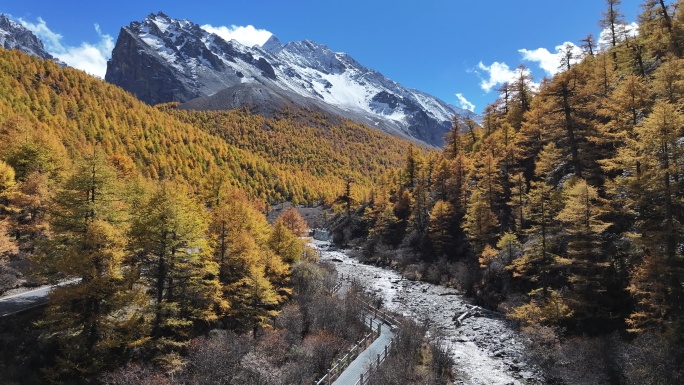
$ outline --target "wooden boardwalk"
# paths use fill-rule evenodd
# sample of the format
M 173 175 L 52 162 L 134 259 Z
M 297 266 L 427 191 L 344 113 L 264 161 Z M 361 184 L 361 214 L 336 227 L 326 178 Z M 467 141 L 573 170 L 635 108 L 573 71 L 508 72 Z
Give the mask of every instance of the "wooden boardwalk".
M 395 334 L 394 328 L 399 325 L 391 316 L 358 299 L 357 300 L 358 306 L 365 312 L 363 319 L 364 323 L 370 326 L 371 332 L 345 356 L 337 361 L 324 377 L 315 383 L 315 385 L 364 385 L 368 379 L 371 372 L 376 369 L 387 357 L 393 346 Z M 342 279 L 333 288 L 332 293 L 342 298 L 346 297 L 350 284 Z M 358 352 L 369 338 L 375 338 L 365 350 Z
M 380 334 L 373 343 L 356 358 L 340 375 L 332 384 L 335 385 L 348 385 L 363 384 L 362 380 L 363 376 L 367 379 L 369 370 L 373 367 L 377 368 L 377 365 L 381 363 L 387 357 L 395 336 L 395 334 L 391 327 L 386 324 L 373 318 L 373 323 L 374 327 L 380 327 Z

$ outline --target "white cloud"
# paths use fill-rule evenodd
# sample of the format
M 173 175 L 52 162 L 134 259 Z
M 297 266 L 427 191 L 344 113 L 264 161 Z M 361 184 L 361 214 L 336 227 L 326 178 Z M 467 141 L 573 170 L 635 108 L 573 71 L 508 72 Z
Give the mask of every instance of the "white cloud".
M 111 53 L 114 47 L 114 39 L 110 35 L 102 33 L 99 25 L 95 24 L 94 28 L 99 38 L 98 42 L 94 44 L 84 42 L 79 46 L 65 46 L 62 42 L 62 36 L 50 30 L 44 20 L 39 17 L 37 23 L 31 23 L 19 18 L 20 23 L 39 37 L 45 45 L 47 51 L 52 55 L 70 66 L 84 71 L 92 75 L 104 78 L 106 71 L 107 60 L 111 57 Z
M 570 64 L 578 63 L 583 51 L 576 45 L 570 42 L 566 42 L 555 47 L 555 53 L 552 53 L 545 48 L 538 48 L 533 50 L 523 49 L 519 49 L 518 52 L 522 54 L 523 60 L 538 63 L 539 67 L 546 72 L 547 75 L 552 76 L 562 71 L 561 64 L 561 60 L 565 54 L 567 45 L 571 48 L 573 57 Z
M 562 71 L 561 60 L 565 54 L 566 46 L 571 46 L 573 57 L 570 64 L 576 64 L 581 60 L 584 54 L 581 48 L 572 42 L 567 42 L 556 46 L 554 54 L 545 48 L 538 48 L 533 50 L 523 49 L 517 51 L 522 54 L 523 60 L 538 63 L 539 67 L 546 72 L 547 75 L 552 76 Z M 623 31 L 617 31 L 620 36 L 620 40 L 624 40 L 625 36 L 633 37 L 638 35 L 638 24 L 634 22 L 630 24 L 625 24 L 619 27 Z M 611 47 L 610 39 L 610 30 L 607 28 L 600 33 L 598 44 L 598 48 L 602 51 Z
M 251 47 L 255 45 L 263 45 L 273 34 L 267 30 L 261 29 L 256 29 L 253 25 L 243 26 L 238 26 L 234 25 L 228 26 L 221 26 L 215 27 L 208 24 L 200 27 L 209 33 L 213 33 L 228 41 L 233 40 L 233 39 L 246 46 Z
M 455 95 L 457 98 L 459 102 L 459 106 L 464 109 L 474 112 L 475 106 L 474 104 L 469 101 L 464 97 L 462 93 L 456 93 Z
M 522 56 L 522 60 L 535 63 L 550 77 L 564 70 L 561 61 L 566 53 L 566 47 L 570 47 L 572 54 L 571 64 L 575 64 L 581 61 L 585 54 L 581 48 L 572 42 L 566 42 L 553 48 L 556 52 L 552 52 L 545 48 L 529 49 L 519 49 L 518 51 Z M 480 86 L 484 91 L 488 93 L 494 88 L 505 83 L 511 83 L 517 79 L 519 74 L 518 69 L 512 69 L 504 62 L 494 62 L 490 65 L 486 65 L 480 62 L 477 67 L 466 72 L 475 72 L 481 81 Z M 639 35 L 639 27 L 636 21 L 628 24 L 624 24 L 619 32 L 621 41 L 627 37 L 633 37 Z M 600 34 L 597 45 L 598 51 L 610 48 L 610 32 L 607 27 Z M 528 85 L 537 92 L 541 84 L 532 82 Z M 463 107 L 468 100 L 461 100 L 462 95 L 456 94 Z M 529 69 L 526 69 L 526 74 L 530 75 Z
M 601 32 L 599 36 L 598 43 L 598 48 L 603 51 L 608 49 L 612 46 L 611 37 L 611 32 L 609 27 L 605 27 Z M 622 36 L 618 36 L 620 41 L 624 40 L 624 36 L 634 37 L 638 35 L 639 31 L 639 25 L 635 22 L 631 22 L 633 23 L 623 25 L 624 31 L 620 31 L 618 30 L 616 34 Z
M 52 31 L 47 27 L 46 23 L 43 19 L 39 17 L 37 23 L 31 23 L 26 21 L 22 19 L 19 19 L 20 23 L 26 28 L 30 30 L 42 40 L 48 51 L 55 50 L 63 50 L 64 48 L 61 44 L 62 36 L 59 34 Z
M 513 81 L 516 77 L 517 72 L 515 70 L 511 70 L 507 64 L 502 62 L 493 62 L 491 65 L 487 66 L 480 61 L 477 68 L 488 73 L 488 79 L 482 78 L 481 80 L 480 87 L 486 92 L 490 92 L 492 88 L 498 85 Z M 478 74 L 479 76 L 479 72 L 475 71 Z

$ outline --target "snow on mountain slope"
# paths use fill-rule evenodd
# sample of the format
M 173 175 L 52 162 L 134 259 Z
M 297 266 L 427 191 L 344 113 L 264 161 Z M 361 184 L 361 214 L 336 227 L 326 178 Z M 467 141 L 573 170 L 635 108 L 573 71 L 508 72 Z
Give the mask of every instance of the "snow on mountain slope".
M 9 19 L 6 15 L 0 14 L 0 47 L 7 49 L 17 49 L 25 53 L 45 59 L 55 60 L 45 49 L 42 42 L 30 31 L 21 25 Z
M 443 145 L 443 135 L 450 129 L 452 116 L 463 112 L 426 93 L 406 88 L 371 69 L 366 68 L 345 53 L 335 52 L 323 45 L 307 40 L 282 44 L 274 35 L 262 46 L 246 47 L 233 40 L 227 41 L 202 29 L 191 21 L 172 19 L 162 13 L 150 15 L 141 22 L 134 22 L 122 29 L 108 65 L 106 80 L 132 92 L 145 102 L 153 104 L 171 101 L 185 102 L 197 98 L 228 97 L 226 93 L 218 92 L 233 87 L 234 92 L 254 92 L 264 87 L 279 95 L 299 95 L 295 104 L 317 108 L 374 126 L 390 133 L 436 146 Z M 254 102 L 260 98 L 242 96 L 232 100 L 249 100 Z M 215 101 L 192 104 L 197 105 L 221 105 Z M 234 87 L 252 83 L 260 87 Z

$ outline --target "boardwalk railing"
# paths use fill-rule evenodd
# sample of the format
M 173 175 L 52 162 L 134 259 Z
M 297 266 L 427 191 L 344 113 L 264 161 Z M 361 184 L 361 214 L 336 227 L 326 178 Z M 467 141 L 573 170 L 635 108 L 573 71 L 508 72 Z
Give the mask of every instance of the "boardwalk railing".
M 377 355 L 376 359 L 371 361 L 368 368 L 365 372 L 360 374 L 360 378 L 352 385 L 366 385 L 369 383 L 371 376 L 373 372 L 377 371 L 381 363 L 385 361 L 385 360 L 394 348 L 396 343 L 394 338 L 390 340 L 389 344 L 385 346 L 384 351 L 378 354 Z
M 380 337 L 381 331 L 381 322 L 393 329 L 399 325 L 398 321 L 389 314 L 378 308 L 373 306 L 366 302 L 358 295 L 353 295 L 351 298 L 365 314 L 364 319 L 368 318 L 368 325 L 371 331 L 367 334 L 358 342 L 342 357 L 338 358 L 325 375 L 319 380 L 313 383 L 316 385 L 331 385 L 340 375 L 376 338 Z M 353 385 L 363 385 L 367 384 L 371 375 L 387 357 L 395 345 L 394 337 L 387 346 L 385 346 L 384 351 L 377 355 L 376 359 L 371 362 L 367 370 L 360 375 L 360 379 Z M 331 295 L 335 295 L 342 287 L 345 278 L 343 275 L 330 290 Z M 374 319 L 377 325 L 376 329 L 373 328 Z M 346 279 L 354 282 L 347 277 Z
M 320 380 L 313 383 L 316 385 L 329 385 L 350 365 L 353 360 L 371 344 L 374 340 L 380 336 L 381 330 L 381 326 L 379 323 L 376 330 L 373 329 L 373 319 L 369 317 L 369 326 L 371 331 L 368 333 L 359 341 L 342 357 L 336 360 L 336 362 Z
M 367 302 L 363 300 L 360 296 L 356 295 L 352 295 L 352 299 L 359 305 L 362 310 L 368 314 L 370 314 L 375 318 L 379 319 L 383 322 L 394 329 L 398 324 L 397 320 L 392 316 L 384 311 L 373 306 Z M 341 275 L 341 276 L 331 290 L 331 295 L 337 293 L 341 288 L 345 280 L 355 285 L 358 281 L 347 276 Z
M 358 296 L 352 296 L 353 300 L 357 303 L 362 310 L 372 317 L 380 320 L 392 328 L 396 328 L 399 324 L 397 320 L 392 316 L 384 311 L 373 306 L 364 301 Z
M 332 287 L 330 291 L 331 295 L 335 295 L 341 288 L 343 284 L 342 280 L 338 280 L 334 286 Z
M 356 295 L 352 295 L 351 297 L 365 313 L 366 313 L 377 319 L 379 319 L 386 324 L 392 328 L 396 327 L 398 325 L 398 321 L 394 317 L 382 310 L 375 307 L 363 300 L 360 296 Z M 338 279 L 334 286 L 330 290 L 331 295 L 335 295 L 342 287 L 345 280 L 344 274 Z M 356 282 L 348 278 L 345 279 L 353 283 Z

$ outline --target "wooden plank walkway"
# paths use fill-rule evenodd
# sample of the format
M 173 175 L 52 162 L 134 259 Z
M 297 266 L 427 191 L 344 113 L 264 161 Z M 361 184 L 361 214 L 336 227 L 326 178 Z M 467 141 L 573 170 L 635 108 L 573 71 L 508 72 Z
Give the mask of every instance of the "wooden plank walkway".
M 350 364 L 331 385 L 362 385 L 361 380 L 363 374 L 368 379 L 367 373 L 371 366 L 376 366 L 385 359 L 391 347 L 395 334 L 393 330 L 387 325 L 373 318 L 373 323 L 374 327 L 380 327 L 381 331 L 379 337 Z
M 354 297 L 358 305 L 365 313 L 363 317 L 364 324 L 370 325 L 372 332 L 368 335 L 348 353 L 334 365 L 323 378 L 313 384 L 315 385 L 364 385 L 368 379 L 371 371 L 376 369 L 387 357 L 393 346 L 395 334 L 394 328 L 398 326 L 396 321 L 389 315 Z M 343 276 L 330 292 L 341 298 L 346 297 L 350 286 L 349 278 L 345 281 Z M 366 338 L 372 338 L 376 336 L 371 344 L 354 358 L 358 351 L 359 345 L 365 345 Z

